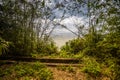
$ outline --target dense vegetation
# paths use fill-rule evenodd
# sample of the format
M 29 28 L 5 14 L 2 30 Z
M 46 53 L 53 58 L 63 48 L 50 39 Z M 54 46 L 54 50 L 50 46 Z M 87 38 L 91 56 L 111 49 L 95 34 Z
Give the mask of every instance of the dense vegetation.
M 59 56 L 66 57 L 75 57 L 82 58 L 84 61 L 84 65 L 87 65 L 81 70 L 91 75 L 97 76 L 101 74 L 101 73 L 111 78 L 111 80 L 119 80 L 120 78 L 120 1 L 118 0 L 91 0 L 93 1 L 87 0 L 79 0 L 76 2 L 80 4 L 78 5 L 82 5 L 87 7 L 87 13 L 85 14 L 88 18 L 88 21 L 87 32 L 83 34 L 83 33 L 79 32 L 78 37 L 77 39 L 71 40 L 66 43 L 61 49 Z M 50 37 L 51 31 L 48 35 L 47 30 L 49 29 L 48 25 L 44 26 L 43 25 L 42 20 L 49 18 L 51 17 L 48 17 L 52 14 L 49 9 L 46 9 L 44 0 L 29 1 L 25 0 L 3 0 L 1 1 L 0 2 L 0 55 L 5 56 L 13 55 L 16 56 L 36 56 L 37 54 L 48 55 L 54 54 L 58 53 L 57 47 L 55 45 L 53 41 Z M 26 72 L 27 69 L 25 70 L 22 69 L 26 66 L 19 65 L 19 66 L 22 71 Z M 1 73 L 0 76 L 2 75 L 2 76 L 8 73 L 9 71 L 8 72 L 4 71 L 4 73 Z M 81 31 L 84 29 L 80 28 L 81 29 L 77 31 Z M 34 70 L 29 67 L 28 68 L 33 71 Z M 22 76 L 22 72 L 20 72 L 20 76 Z M 56 7 L 61 7 L 60 5 Z M 40 23 L 35 23 L 38 21 Z M 12 69 L 10 69 L 14 71 L 16 70 Z M 27 74 L 28 76 L 31 74 Z M 17 69 L 17 65 L 16 68 L 14 69 Z M 67 26 L 66 29 L 68 29 Z M 17 76 L 16 74 L 15 77 Z
M 4 56 L 5 54 L 10 55 L 27 55 L 31 56 L 30 55 L 36 53 L 45 53 L 47 54 L 56 53 L 57 47 L 56 47 L 51 39 L 48 39 L 46 32 L 47 28 L 46 28 L 43 30 L 42 31 L 41 23 L 38 23 L 34 21 L 38 20 L 38 19 L 43 17 L 43 15 L 41 16 L 42 13 L 45 13 L 38 9 L 41 8 L 41 10 L 44 6 L 41 1 L 33 1 L 29 2 L 25 0 L 12 1 L 10 0 L 2 0 L 0 6 L 0 54 L 1 52 Z M 38 21 L 40 22 L 40 20 Z M 47 52 L 48 51 L 50 52 Z
M 66 43 L 66 45 L 61 48 L 62 51 L 67 53 L 67 55 L 72 54 L 81 54 L 85 63 L 86 66 L 82 69 L 87 73 L 93 74 L 96 76 L 101 72 L 103 72 L 99 69 L 102 69 L 99 67 L 103 67 L 104 64 L 104 68 L 107 68 L 103 73 L 107 75 L 112 79 L 110 80 L 119 80 L 120 78 L 120 5 L 119 7 L 120 3 L 118 0 L 112 0 L 114 1 L 110 1 L 104 2 L 100 4 L 99 1 L 91 2 L 90 1 L 88 5 L 89 9 L 89 21 L 90 19 L 89 26 L 89 32 L 82 37 L 77 39 L 71 40 L 70 41 Z M 93 16 L 94 16 L 94 19 L 90 17 Z
M 43 66 L 40 62 L 36 62 L 33 64 L 20 63 L 18 64 L 19 63 L 9 65 L 8 69 L 7 67 L 4 67 L 5 65 L 2 67 L 0 67 L 0 79 L 3 80 L 10 80 L 14 79 L 21 80 L 29 80 L 33 79 L 38 80 L 53 80 L 53 75 L 51 71 L 44 65 Z

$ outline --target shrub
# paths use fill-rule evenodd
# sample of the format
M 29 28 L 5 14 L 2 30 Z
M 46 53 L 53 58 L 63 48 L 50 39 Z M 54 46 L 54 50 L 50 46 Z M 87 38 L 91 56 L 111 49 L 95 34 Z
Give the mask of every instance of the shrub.
M 116 63 L 116 59 L 112 58 L 107 58 L 106 61 L 103 62 L 104 67 L 103 65 L 103 67 L 102 74 L 107 76 L 111 78 L 111 80 L 119 80 L 120 78 L 119 74 L 120 76 L 120 65 Z M 105 68 L 105 69 L 104 70 L 104 68 Z
M 95 57 L 99 57 L 99 54 L 101 54 L 96 48 L 95 46 L 91 47 L 87 47 L 83 50 L 83 54 L 88 56 Z
M 40 80 L 53 80 L 53 76 L 52 72 L 48 69 L 41 69 L 40 73 L 39 71 L 39 76 Z
M 63 47 L 61 47 L 62 52 L 63 51 L 67 51 L 65 52 L 73 54 L 79 53 L 78 52 L 83 50 L 85 48 L 84 41 L 83 39 L 77 38 L 79 39 L 74 39 L 67 42 L 66 43 Z
M 82 59 L 85 55 L 81 50 L 79 53 L 73 56 L 75 58 Z
M 65 51 L 60 51 L 59 57 L 66 58 L 70 58 L 72 54 L 68 53 Z
M 82 70 L 84 72 L 90 74 L 88 75 L 99 76 L 101 72 L 101 70 L 99 63 L 95 60 L 96 59 L 86 57 L 85 59 L 84 57 L 84 66 Z

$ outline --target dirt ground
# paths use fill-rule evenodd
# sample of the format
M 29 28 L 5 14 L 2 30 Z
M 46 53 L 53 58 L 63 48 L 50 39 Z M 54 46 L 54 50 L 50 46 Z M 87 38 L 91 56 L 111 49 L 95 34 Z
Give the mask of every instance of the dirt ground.
M 49 68 L 53 73 L 54 80 L 111 80 L 109 78 L 105 77 L 96 77 L 98 78 L 89 77 L 84 73 L 79 70 L 78 68 L 74 68 L 75 72 L 72 72 L 60 70 L 55 67 L 49 67 Z
M 54 80 L 85 80 L 85 76 L 84 78 L 85 74 L 81 73 L 80 72 L 77 68 L 75 72 L 71 72 L 67 71 L 59 70 L 56 68 L 54 68 L 50 67 L 49 69 L 53 72 L 54 78 Z

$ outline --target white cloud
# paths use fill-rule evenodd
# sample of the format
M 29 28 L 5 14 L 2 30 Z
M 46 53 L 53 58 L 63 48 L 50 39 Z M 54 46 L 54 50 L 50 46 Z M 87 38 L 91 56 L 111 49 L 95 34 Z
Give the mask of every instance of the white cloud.
M 75 26 L 78 25 L 83 25 L 87 22 L 84 21 L 88 20 L 83 18 L 85 17 L 81 17 L 74 16 L 66 18 L 60 22 L 63 26 L 64 25 L 74 32 L 78 31 L 77 30 Z M 55 29 L 55 32 L 58 33 L 69 33 L 67 32 L 71 33 L 71 32 L 64 28 L 62 28 L 60 29 L 59 27 Z M 56 21 L 59 21 L 59 19 L 57 20 L 56 18 Z

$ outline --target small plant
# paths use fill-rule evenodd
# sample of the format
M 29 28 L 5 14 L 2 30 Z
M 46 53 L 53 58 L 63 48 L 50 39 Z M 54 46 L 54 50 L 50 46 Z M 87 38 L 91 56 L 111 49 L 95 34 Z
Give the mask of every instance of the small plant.
M 0 55 L 6 53 L 8 50 L 8 48 L 10 44 L 10 42 L 6 41 L 0 37 Z
M 68 66 L 67 69 L 69 72 L 75 72 L 73 67 L 72 66 Z
M 3 72 L 1 67 L 0 72 L 0 77 L 5 76 L 11 74 L 11 70 L 9 69 L 7 69 Z
M 57 66 L 58 71 L 59 70 L 66 71 L 66 67 L 64 66 Z
M 68 53 L 65 51 L 61 51 L 59 55 L 59 57 L 65 58 L 69 58 L 70 57 Z
M 57 69 L 60 70 L 64 71 L 73 72 L 71 73 L 75 72 L 73 67 L 71 66 L 58 66 Z
M 40 73 L 39 71 L 39 76 L 40 80 L 53 80 L 53 76 L 52 72 L 48 69 L 41 69 Z
M 87 58 L 89 57 L 85 58 L 84 59 L 84 66 L 82 70 L 84 72 L 94 76 L 99 76 L 101 71 L 100 65 L 99 64 L 95 59 L 91 58 Z
M 84 53 L 80 51 L 80 52 L 74 55 L 73 57 L 75 58 L 82 59 L 84 57 Z

